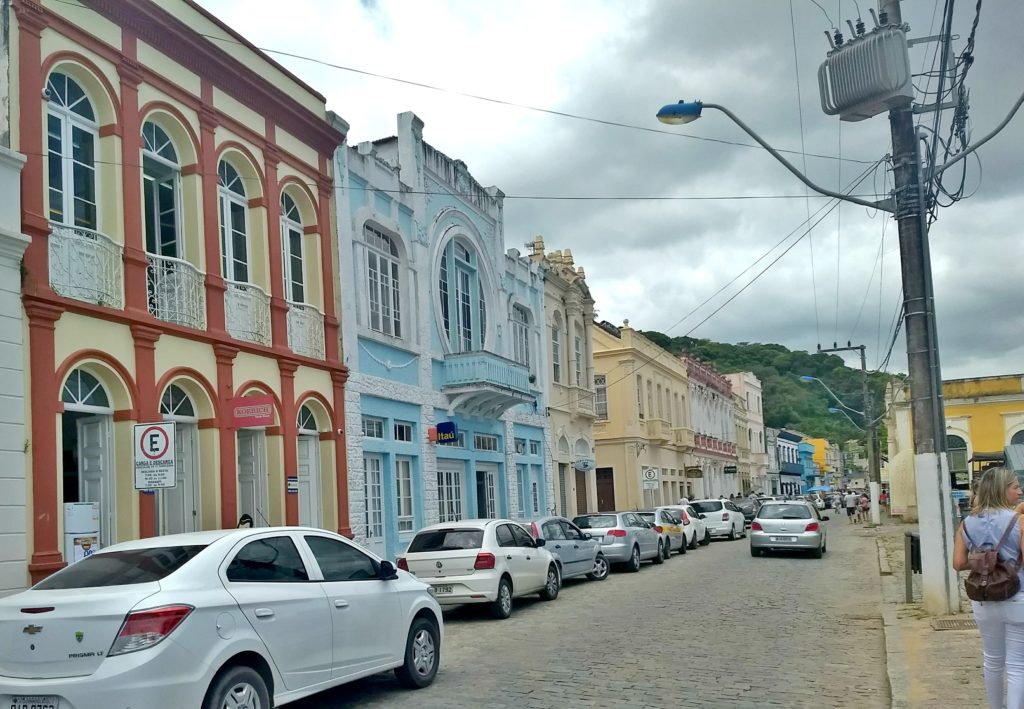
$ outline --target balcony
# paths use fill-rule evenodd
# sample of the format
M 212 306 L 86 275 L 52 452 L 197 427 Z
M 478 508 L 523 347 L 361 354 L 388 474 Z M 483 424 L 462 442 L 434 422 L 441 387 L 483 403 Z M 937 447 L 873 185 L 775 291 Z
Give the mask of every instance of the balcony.
M 684 428 L 673 428 L 672 431 L 673 436 L 672 441 L 675 445 L 683 446 L 692 448 L 694 445 L 694 435 L 691 429 Z
M 123 277 L 122 246 L 103 234 L 90 229 L 51 222 L 51 234 L 48 241 L 49 271 L 50 285 L 58 295 L 103 306 L 119 309 L 123 308 Z
M 225 314 L 226 328 L 229 334 L 237 339 L 267 346 L 271 345 L 271 331 L 270 296 L 256 285 L 225 280 Z
M 288 319 L 288 335 L 290 348 L 297 354 L 317 359 L 324 359 L 325 355 L 324 322 L 323 314 L 315 307 L 309 304 L 289 302 Z
M 164 321 L 200 330 L 206 329 L 206 310 L 204 276 L 194 265 L 180 259 L 152 254 L 147 254 L 148 263 L 147 274 L 148 307 L 151 314 Z
M 595 392 L 589 390 L 578 386 L 574 386 L 570 388 L 570 404 L 573 414 L 591 417 L 595 417 Z
M 527 367 L 489 352 L 479 351 L 466 353 L 455 353 L 446 355 L 444 361 L 444 380 L 442 391 L 449 396 L 449 413 L 458 412 L 465 415 L 495 418 L 514 405 L 536 403 L 536 397 L 531 391 L 530 375 Z
M 646 425 L 648 438 L 654 440 L 666 442 L 672 440 L 672 435 L 671 424 L 667 421 L 663 419 L 656 419 L 652 418 L 647 420 Z

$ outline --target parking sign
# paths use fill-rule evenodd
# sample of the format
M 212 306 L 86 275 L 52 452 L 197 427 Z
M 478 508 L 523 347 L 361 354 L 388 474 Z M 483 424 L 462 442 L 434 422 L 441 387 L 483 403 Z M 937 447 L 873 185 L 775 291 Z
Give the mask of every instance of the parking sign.
M 134 426 L 134 486 L 136 490 L 147 490 L 172 488 L 176 486 L 175 443 L 174 439 L 175 427 L 174 422 L 141 423 Z

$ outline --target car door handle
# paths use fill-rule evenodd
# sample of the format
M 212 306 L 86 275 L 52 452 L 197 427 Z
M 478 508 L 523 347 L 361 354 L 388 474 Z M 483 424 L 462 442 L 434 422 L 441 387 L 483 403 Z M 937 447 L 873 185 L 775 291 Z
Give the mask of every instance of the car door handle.
M 581 547 L 578 545 L 574 545 L 575 550 L 576 549 L 578 549 Z
M 506 558 L 507 560 L 511 560 L 512 558 L 512 556 L 511 555 L 507 555 Z
M 528 555 L 527 557 L 526 555 L 526 559 L 531 561 L 532 557 Z
M 334 605 L 336 608 L 343 609 L 349 607 L 349 602 L 345 600 L 341 599 L 337 599 L 334 601 Z
M 555 545 L 556 550 L 557 549 L 561 549 L 562 548 L 561 545 Z
M 274 617 L 275 614 L 273 610 L 268 608 L 258 608 L 254 610 L 254 615 L 258 618 L 269 618 Z

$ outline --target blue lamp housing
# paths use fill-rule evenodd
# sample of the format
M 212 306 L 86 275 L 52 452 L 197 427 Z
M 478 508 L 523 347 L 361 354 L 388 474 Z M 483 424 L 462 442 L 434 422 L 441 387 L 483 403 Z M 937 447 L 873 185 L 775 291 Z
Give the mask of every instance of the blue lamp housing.
M 658 112 L 656 116 L 659 121 L 666 124 L 676 125 L 689 123 L 695 120 L 701 116 L 703 106 L 703 102 L 697 101 L 689 102 L 679 101 L 678 103 L 665 105 Z

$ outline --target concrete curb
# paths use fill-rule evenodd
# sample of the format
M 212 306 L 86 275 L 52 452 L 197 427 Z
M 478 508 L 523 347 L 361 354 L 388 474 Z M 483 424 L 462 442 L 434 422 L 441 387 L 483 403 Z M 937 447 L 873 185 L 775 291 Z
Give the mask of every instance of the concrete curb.
M 887 602 L 884 586 L 886 582 L 886 578 L 880 578 L 880 587 L 883 627 L 886 655 L 886 671 L 890 689 L 891 709 L 905 709 L 910 706 L 908 700 L 907 668 L 899 622 L 895 606 Z M 882 541 L 876 538 L 876 545 L 878 556 L 880 575 L 890 577 L 892 573 Z

